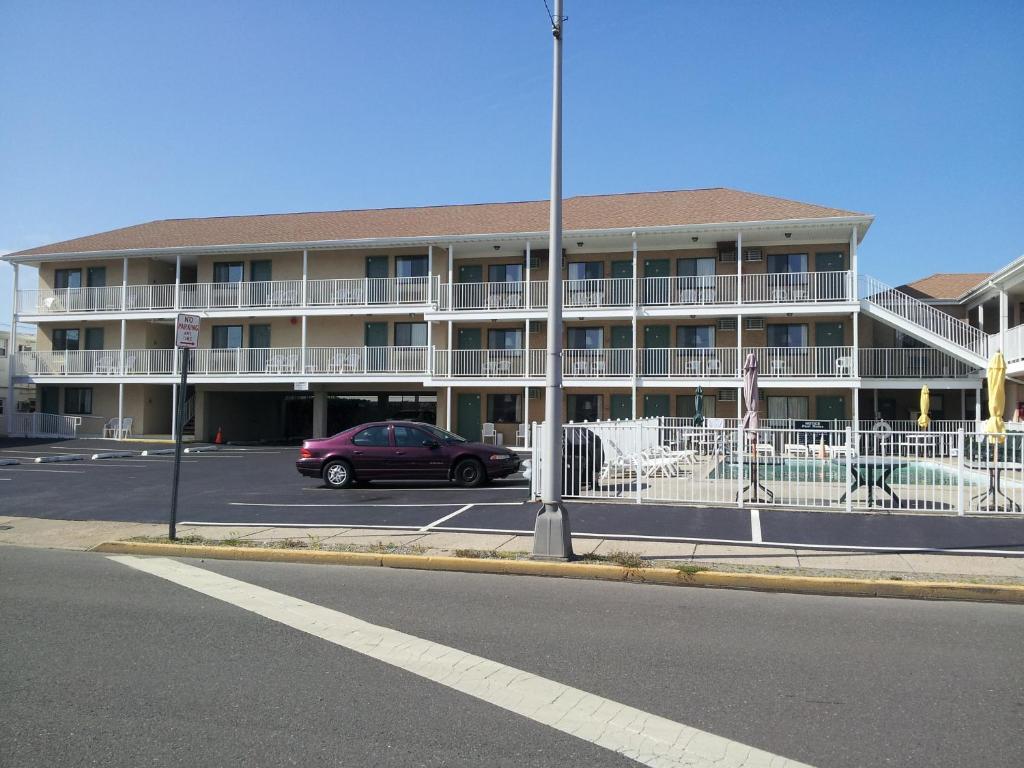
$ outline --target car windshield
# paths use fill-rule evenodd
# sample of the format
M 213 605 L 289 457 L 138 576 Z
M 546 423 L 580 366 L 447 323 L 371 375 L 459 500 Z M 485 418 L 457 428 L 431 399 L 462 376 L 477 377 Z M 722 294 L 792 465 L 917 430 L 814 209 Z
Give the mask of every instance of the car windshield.
M 449 442 L 467 442 L 465 438 L 432 425 L 424 424 L 420 427 L 429 432 L 438 439 Z

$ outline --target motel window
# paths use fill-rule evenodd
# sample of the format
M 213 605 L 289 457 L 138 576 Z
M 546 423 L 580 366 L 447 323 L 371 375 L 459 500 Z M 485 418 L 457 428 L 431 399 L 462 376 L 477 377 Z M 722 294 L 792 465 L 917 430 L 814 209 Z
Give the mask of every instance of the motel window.
M 807 272 L 808 256 L 805 252 L 797 254 L 769 254 L 767 264 L 768 272 L 773 273 L 798 273 Z
M 87 285 L 90 287 L 106 287 L 106 267 L 89 267 L 87 270 Z
M 595 421 L 602 417 L 602 396 L 597 394 L 567 395 L 567 416 L 569 420 L 574 422 Z
M 74 415 L 88 415 L 92 413 L 92 388 L 69 387 L 65 389 L 65 401 L 64 410 L 65 414 Z
M 505 282 L 518 282 L 524 280 L 523 273 L 524 275 L 523 265 L 519 264 L 503 264 L 499 265 L 488 265 L 488 281 L 500 283 Z
M 808 402 L 809 398 L 805 396 L 767 396 L 767 415 L 769 419 L 807 419 L 809 412 Z
M 54 329 L 52 332 L 52 347 L 54 351 L 76 351 L 80 349 L 80 332 L 78 328 L 72 329 Z
M 604 276 L 604 262 L 573 262 L 568 264 L 568 279 L 572 280 L 593 279 L 602 279 Z
M 82 274 L 81 269 L 56 269 L 54 276 L 54 288 L 59 289 L 80 288 L 82 285 Z
M 429 273 L 428 268 L 428 258 L 425 254 L 415 256 L 397 256 L 395 259 L 396 276 L 400 278 L 427 277 Z
M 698 276 L 713 276 L 716 272 L 716 261 L 714 257 L 708 258 L 686 258 L 677 260 L 677 271 L 679 276 L 687 277 Z
M 394 345 L 398 347 L 423 347 L 427 345 L 427 323 L 395 323 L 394 328 Z
M 242 347 L 243 337 L 243 328 L 239 325 L 220 325 L 212 327 L 212 347 L 216 349 L 237 349 Z
M 520 423 L 520 408 L 521 396 L 516 394 L 493 394 L 487 396 L 487 420 L 492 423 Z
M 767 342 L 769 347 L 785 347 L 789 348 L 806 347 L 808 342 L 808 326 L 804 324 L 775 324 L 767 326 Z
M 244 273 L 244 266 L 243 262 L 215 262 L 213 269 L 213 279 L 215 283 L 237 283 L 242 282 Z
M 715 348 L 715 326 L 711 325 L 706 326 L 679 326 L 677 329 L 677 347 L 684 348 Z
M 602 349 L 604 346 L 603 338 L 604 328 L 569 328 L 567 331 L 567 348 L 572 349 Z
M 691 394 L 677 395 L 676 406 L 676 416 L 684 418 L 691 418 L 695 416 L 695 395 Z M 702 411 L 705 418 L 714 418 L 716 413 L 716 396 L 705 394 L 703 398 L 703 406 Z
M 488 331 L 488 348 L 494 350 L 518 350 L 523 349 L 523 331 L 519 329 L 492 329 Z

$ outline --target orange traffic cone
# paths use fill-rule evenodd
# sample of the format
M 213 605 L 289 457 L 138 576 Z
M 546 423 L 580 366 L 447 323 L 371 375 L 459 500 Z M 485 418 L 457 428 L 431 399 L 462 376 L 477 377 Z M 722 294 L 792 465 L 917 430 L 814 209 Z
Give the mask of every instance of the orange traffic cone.
M 216 435 L 213 442 L 218 445 L 223 444 L 224 440 L 223 439 L 221 427 L 218 428 Z

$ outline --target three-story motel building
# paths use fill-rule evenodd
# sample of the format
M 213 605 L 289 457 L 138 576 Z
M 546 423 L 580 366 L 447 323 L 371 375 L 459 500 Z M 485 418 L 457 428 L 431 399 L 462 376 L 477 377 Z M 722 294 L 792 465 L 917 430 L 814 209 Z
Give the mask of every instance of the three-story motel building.
M 935 330 L 931 312 L 954 320 L 956 308 L 881 300 L 888 288 L 859 274 L 858 248 L 873 222 L 871 215 L 728 189 L 720 188 L 566 198 L 562 254 L 548 253 L 546 201 L 155 221 L 9 254 L 12 265 L 38 268 L 38 289 L 15 291 L 15 321 L 38 325 L 38 349 L 16 355 L 13 382 L 36 384 L 39 411 L 74 420 L 80 434 L 97 432 L 112 419 L 131 420 L 132 435 L 170 435 L 178 418 L 197 439 L 274 440 L 329 434 L 359 422 L 392 416 L 426 418 L 472 439 L 493 428 L 505 445 L 525 444 L 525 424 L 543 419 L 548 262 L 560 261 L 564 296 L 563 365 L 566 420 L 693 415 L 695 387 L 703 386 L 705 416 L 732 419 L 740 413 L 741 366 L 750 351 L 759 359 L 764 416 L 773 419 L 850 420 L 910 416 L 921 384 L 928 383 L 942 418 L 973 418 L 984 359 L 961 328 Z M 202 316 L 201 348 L 193 354 L 185 411 L 175 413 L 178 364 L 173 347 L 173 321 L 179 311 Z

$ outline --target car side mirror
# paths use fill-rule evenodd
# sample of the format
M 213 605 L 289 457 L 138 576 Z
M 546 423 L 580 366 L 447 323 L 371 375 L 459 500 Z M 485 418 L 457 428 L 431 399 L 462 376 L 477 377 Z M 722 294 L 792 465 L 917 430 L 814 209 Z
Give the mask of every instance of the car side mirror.
M 435 449 L 440 447 L 440 445 L 437 441 L 433 440 L 424 440 L 422 443 L 423 446 L 428 448 Z

